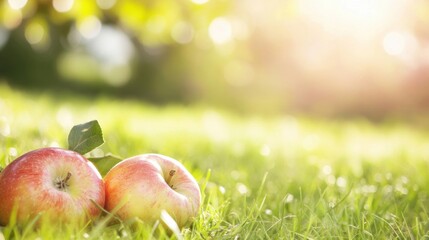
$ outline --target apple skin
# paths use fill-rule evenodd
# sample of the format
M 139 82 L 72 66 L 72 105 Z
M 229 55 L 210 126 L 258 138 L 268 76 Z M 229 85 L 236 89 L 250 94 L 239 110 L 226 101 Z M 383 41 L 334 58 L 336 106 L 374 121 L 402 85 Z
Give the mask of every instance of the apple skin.
M 23 224 L 33 219 L 40 214 L 42 220 L 47 220 L 51 223 L 69 223 L 73 222 L 82 224 L 100 215 L 101 211 L 92 201 L 103 207 L 105 202 L 105 194 L 104 185 L 101 176 L 93 164 L 81 155 L 73 151 L 57 148 L 43 148 L 26 153 L 9 164 L 0 174 L 0 225 L 6 225 L 9 223 L 11 216 L 16 214 L 16 223 Z
M 115 214 L 123 220 L 127 220 L 137 217 L 149 224 L 154 224 L 159 218 L 163 209 L 176 221 L 179 229 L 191 223 L 198 214 L 201 201 L 201 195 L 199 186 L 194 178 L 181 163 L 174 159 L 160 154 L 144 154 L 126 159 L 116 165 L 108 172 L 104 178 L 106 189 L 106 210 Z

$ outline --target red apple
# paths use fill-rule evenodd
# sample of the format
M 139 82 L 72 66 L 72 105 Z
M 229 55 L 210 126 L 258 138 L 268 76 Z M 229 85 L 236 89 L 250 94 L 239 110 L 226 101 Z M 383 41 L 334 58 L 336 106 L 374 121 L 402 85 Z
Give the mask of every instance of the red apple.
M 180 228 L 190 223 L 197 216 L 201 202 L 201 196 L 199 186 L 194 178 L 181 163 L 176 160 L 169 157 L 157 154 L 145 154 L 126 159 L 114 166 L 106 175 L 104 179 L 106 188 L 106 210 L 118 215 L 121 219 L 125 220 L 137 217 L 150 225 L 160 219 L 162 211 L 166 211 L 172 217 Z
M 83 223 L 98 216 L 101 212 L 95 203 L 103 207 L 105 202 L 105 194 L 104 185 L 101 176 L 93 164 L 79 154 L 73 151 L 56 148 L 43 148 L 26 153 L 8 165 L 0 174 L 0 225 L 7 225 L 12 217 L 16 217 L 17 224 L 22 224 L 33 219 L 39 214 L 45 219 L 51 222 L 66 223 L 74 222 L 79 223 Z

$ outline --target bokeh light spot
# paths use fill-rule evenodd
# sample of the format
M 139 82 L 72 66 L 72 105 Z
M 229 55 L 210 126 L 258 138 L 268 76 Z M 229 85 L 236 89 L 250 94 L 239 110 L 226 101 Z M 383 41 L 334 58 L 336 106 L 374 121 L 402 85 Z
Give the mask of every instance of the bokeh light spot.
M 385 35 L 382 42 L 383 48 L 387 54 L 394 56 L 398 56 L 410 53 L 417 47 L 417 42 L 415 38 L 410 34 L 406 32 L 402 32 L 394 31 Z
M 108 66 L 110 65 L 105 65 L 102 69 L 101 74 L 103 78 L 109 85 L 117 87 L 124 85 L 130 80 L 131 75 L 132 71 L 130 66 L 127 64 L 116 64 L 118 65 L 114 65 Z
M 219 18 L 214 19 L 211 23 L 209 27 L 209 34 L 214 43 L 219 45 L 227 43 L 232 40 L 233 34 L 232 27 L 231 23 L 227 19 L 223 17 L 219 17 Z
M 9 29 L 13 29 L 17 27 L 21 24 L 22 20 L 22 15 L 21 10 L 16 10 L 10 9 L 3 12 L 3 23 L 5 27 Z
M 36 22 L 33 22 L 28 25 L 25 30 L 25 37 L 28 42 L 33 45 L 33 44 L 37 44 L 41 42 L 45 34 L 45 30 L 42 25 Z
M 100 33 L 102 25 L 100 21 L 97 17 L 93 16 L 89 16 L 82 21 L 78 23 L 77 28 L 80 33 L 83 37 L 87 39 L 91 39 L 95 37 Z
M 399 55 L 404 51 L 405 47 L 405 40 L 402 34 L 401 34 L 397 32 L 391 32 L 386 35 L 383 40 L 383 46 L 385 51 L 390 55 Z
M 201 5 L 202 4 L 204 4 L 208 2 L 210 0 L 191 0 L 193 3 Z
M 172 37 L 177 43 L 184 44 L 191 42 L 193 38 L 194 34 L 194 30 L 190 24 L 186 22 L 178 22 L 173 28 L 171 32 L 171 35 Z
M 336 181 L 336 185 L 341 188 L 345 188 L 347 185 L 347 180 L 343 177 L 338 177 Z
M 71 10 L 73 6 L 74 2 L 74 0 L 53 0 L 52 4 L 53 4 L 54 9 L 59 12 L 67 12 Z
M 116 0 L 98 0 L 96 1 L 98 6 L 102 9 L 106 10 L 111 8 L 116 4 Z
M 9 6 L 13 9 L 17 10 L 22 8 L 27 4 L 27 0 L 8 0 Z
M 249 193 L 248 187 L 245 184 L 241 183 L 237 183 L 236 188 L 238 192 L 242 195 L 245 195 Z
M 14 147 L 10 147 L 9 150 L 9 156 L 13 157 L 17 157 L 18 156 L 18 152 L 16 148 Z
M 101 29 L 98 35 L 94 38 L 86 41 L 85 44 L 89 52 L 99 60 L 104 63 L 109 64 L 124 64 L 129 62 L 133 55 L 135 50 L 133 45 L 130 39 L 124 32 L 117 28 L 111 26 L 105 25 Z
M 292 194 L 288 193 L 288 195 L 287 193 L 283 200 L 284 203 L 292 203 L 294 199 L 294 196 Z

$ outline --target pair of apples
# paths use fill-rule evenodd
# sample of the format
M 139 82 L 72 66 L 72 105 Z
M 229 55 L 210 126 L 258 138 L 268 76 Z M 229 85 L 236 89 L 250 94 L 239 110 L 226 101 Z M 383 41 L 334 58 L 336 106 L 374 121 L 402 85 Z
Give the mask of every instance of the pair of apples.
M 76 152 L 59 148 L 43 148 L 26 153 L 8 165 L 0 174 L 0 225 L 8 225 L 12 220 L 19 224 L 23 224 L 41 217 L 52 222 L 68 223 L 73 222 L 85 223 L 98 217 L 104 209 L 110 212 L 125 221 L 137 217 L 149 224 L 153 224 L 160 219 L 161 215 L 166 211 L 180 228 L 187 225 L 197 216 L 201 202 L 201 195 L 199 187 L 195 179 L 180 162 L 164 155 L 154 154 L 146 154 L 132 157 L 122 161 L 113 167 L 103 179 L 94 165 L 84 157 Z

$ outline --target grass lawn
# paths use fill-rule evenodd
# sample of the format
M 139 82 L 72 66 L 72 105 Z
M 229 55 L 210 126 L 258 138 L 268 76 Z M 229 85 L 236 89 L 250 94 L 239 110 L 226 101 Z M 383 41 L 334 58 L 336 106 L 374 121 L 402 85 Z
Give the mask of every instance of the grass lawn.
M 201 239 L 418 239 L 429 237 L 429 132 L 427 128 L 414 126 L 398 122 L 373 123 L 362 119 L 344 120 L 315 119 L 302 117 L 282 116 L 274 117 L 242 116 L 228 112 L 196 106 L 188 107 L 178 106 L 156 107 L 135 102 L 106 98 L 89 99 L 54 95 L 25 93 L 0 84 L 0 166 L 4 167 L 14 159 L 27 151 L 48 146 L 67 147 L 67 134 L 73 125 L 96 119 L 101 123 L 106 143 L 100 148 L 90 154 L 97 155 L 110 152 L 125 158 L 144 153 L 153 152 L 170 156 L 182 162 L 194 175 L 203 191 L 203 203 L 200 214 L 192 226 L 183 230 L 181 235 L 172 235 L 171 238 Z M 106 224 L 106 216 L 82 229 L 73 228 L 57 229 L 48 226 L 19 228 L 15 226 L 0 227 L 0 239 L 113 239 L 117 238 L 132 239 L 169 238 L 166 233 L 141 223 L 136 227 L 131 227 L 126 223 Z

